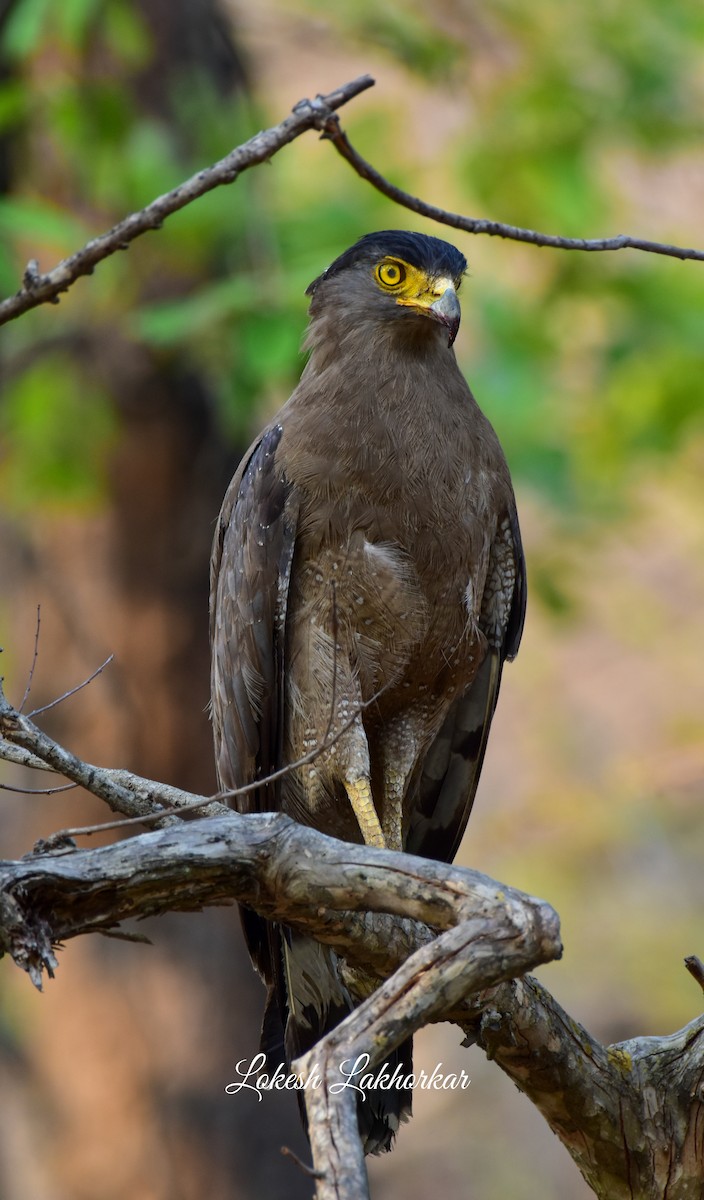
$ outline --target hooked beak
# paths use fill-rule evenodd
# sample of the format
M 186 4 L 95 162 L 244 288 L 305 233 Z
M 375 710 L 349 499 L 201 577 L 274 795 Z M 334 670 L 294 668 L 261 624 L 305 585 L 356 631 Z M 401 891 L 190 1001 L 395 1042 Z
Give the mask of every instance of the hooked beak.
M 400 306 L 411 308 L 423 315 L 431 318 L 445 326 L 449 330 L 448 347 L 452 347 L 460 325 L 461 310 L 454 284 L 449 278 L 435 280 L 432 287 L 419 296 L 408 298 L 399 297 L 396 302 Z
M 447 327 L 449 331 L 448 347 L 452 347 L 459 328 L 461 316 L 460 304 L 454 287 L 451 283 L 436 301 L 426 310 L 428 314 Z

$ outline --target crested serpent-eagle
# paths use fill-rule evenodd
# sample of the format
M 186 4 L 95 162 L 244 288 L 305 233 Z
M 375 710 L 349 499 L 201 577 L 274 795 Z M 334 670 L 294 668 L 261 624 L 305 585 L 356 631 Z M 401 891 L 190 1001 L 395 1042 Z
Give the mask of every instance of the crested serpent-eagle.
M 292 396 L 246 454 L 227 491 L 215 534 L 211 580 L 212 708 L 218 776 L 222 789 L 232 789 L 267 776 L 345 731 L 311 762 L 232 802 L 241 812 L 281 811 L 336 838 L 451 861 L 457 851 L 472 806 L 505 661 L 518 651 L 525 611 L 525 570 L 512 484 L 499 440 L 469 391 L 452 349 L 461 316 L 457 293 L 467 265 L 463 255 L 445 241 L 411 232 L 387 231 L 365 235 L 311 284 L 307 364 Z M 261 1043 L 271 1066 L 289 1062 L 312 1045 L 354 1007 L 354 978 L 329 947 L 244 909 L 243 926 L 251 956 L 269 988 Z M 408 1090 L 369 1092 L 359 1107 L 359 1129 L 367 1151 L 386 1149 L 410 1107 Z M 388 1067 L 410 1072 L 410 1041 L 390 1056 Z

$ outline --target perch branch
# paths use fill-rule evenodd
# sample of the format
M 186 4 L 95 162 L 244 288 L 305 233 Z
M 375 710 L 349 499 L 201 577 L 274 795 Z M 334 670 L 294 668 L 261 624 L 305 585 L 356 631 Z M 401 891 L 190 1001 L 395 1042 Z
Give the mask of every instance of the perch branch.
M 79 277 L 91 274 L 97 264 L 117 251 L 127 249 L 132 241 L 146 232 L 160 228 L 167 217 L 216 187 L 234 182 L 243 171 L 268 160 L 283 147 L 311 128 L 321 128 L 330 113 L 375 84 L 370 76 L 364 75 L 326 95 L 300 101 L 289 116 L 276 126 L 259 133 L 215 164 L 200 171 L 188 180 L 153 201 L 141 210 L 126 217 L 106 233 L 95 238 L 47 273 L 41 273 L 35 260 L 30 261 L 25 272 L 21 289 L 13 296 L 0 303 L 0 325 L 45 302 L 58 303 L 60 294 L 68 289 Z
M 390 978 L 316 1046 L 292 1065 L 301 1081 L 321 1080 L 322 1086 L 307 1087 L 305 1095 L 314 1164 L 318 1178 L 315 1200 L 351 1200 L 368 1196 L 368 1184 L 356 1121 L 357 1088 L 364 1090 L 364 1078 L 410 1035 L 426 1024 L 444 1018 L 466 996 L 523 973 L 534 959 L 536 930 L 532 922 L 517 920 L 518 910 L 496 909 L 493 914 L 463 921 L 411 955 Z
M 89 931 L 112 932 L 124 919 L 239 900 L 265 916 L 305 930 L 342 952 L 348 963 L 384 980 L 412 954 L 432 965 L 445 946 L 437 931 L 453 930 L 459 938 L 488 922 L 490 942 L 470 938 L 472 954 L 455 957 L 440 1000 L 417 995 L 421 1009 L 397 1008 L 399 977 L 389 981 L 391 990 L 371 997 L 387 1009 L 365 1008 L 359 1020 L 389 1020 L 378 1032 L 385 1048 L 404 1038 L 422 1009 L 422 1019 L 454 1019 L 533 1100 L 572 1155 L 583 1174 L 604 1200 L 686 1199 L 699 1193 L 704 1153 L 704 1018 L 669 1038 L 643 1038 L 604 1048 L 571 1019 L 534 979 L 500 984 L 477 996 L 465 993 L 487 980 L 471 973 L 482 958 L 481 945 L 492 962 L 500 963 L 507 936 L 522 930 L 528 947 L 520 971 L 560 955 L 557 918 L 548 905 L 473 872 L 404 855 L 341 843 L 275 814 L 240 815 L 213 804 L 217 817 L 185 824 L 172 816 L 170 826 L 109 847 L 80 852 L 65 839 L 17 863 L 0 864 L 0 951 L 9 952 L 37 984 L 57 967 L 54 948 L 62 940 Z M 206 801 L 125 772 L 92 767 L 60 748 L 0 696 L 0 731 L 122 811 L 138 808 L 142 814 L 164 804 Z M 339 1186 L 333 1159 L 320 1142 L 315 1153 L 327 1167 L 318 1189 Z M 348 1108 L 334 1109 L 336 1138 L 350 1137 Z M 362 1037 L 354 1023 L 344 1033 Z M 318 1195 L 346 1195 L 338 1189 Z
M 0 917 L 0 946 L 39 983 L 42 969 L 55 970 L 54 945 L 82 933 L 112 929 L 125 919 L 173 911 L 195 911 L 207 905 L 239 900 L 269 918 L 307 929 L 339 947 L 360 965 L 371 966 L 365 947 L 368 913 L 391 913 L 445 929 L 463 920 L 501 913 L 505 920 L 533 928 L 535 954 L 531 966 L 560 954 L 558 919 L 549 905 L 473 872 L 386 851 L 371 852 L 364 846 L 350 846 L 293 822 L 282 814 L 239 814 L 228 812 L 227 816 L 182 823 L 106 847 L 83 851 L 68 847 L 27 856 L 19 862 L 0 864 L 0 894 L 6 907 L 5 920 Z M 397 939 L 391 948 L 401 962 L 410 945 Z M 365 912 L 365 919 L 355 926 L 349 917 L 352 912 Z M 420 945 L 431 937 L 424 925 L 420 932 Z M 380 943 L 375 954 L 381 964 L 383 950 Z
M 669 1037 L 643 1037 L 604 1047 L 571 1019 L 539 981 L 528 977 L 499 986 L 481 1015 L 478 1043 L 538 1108 L 567 1149 L 596 1195 L 604 1200 L 688 1200 L 702 1194 L 704 1154 L 704 1016 Z
M 431 220 L 471 234 L 499 237 L 543 247 L 592 252 L 616 251 L 628 248 L 685 260 L 704 261 L 704 251 L 638 238 L 623 234 L 611 237 L 590 239 L 571 238 L 547 234 L 501 222 L 465 216 L 447 211 L 413 196 L 388 181 L 357 152 L 342 129 L 338 118 L 332 113 L 324 125 L 323 135 L 360 176 L 393 202 Z

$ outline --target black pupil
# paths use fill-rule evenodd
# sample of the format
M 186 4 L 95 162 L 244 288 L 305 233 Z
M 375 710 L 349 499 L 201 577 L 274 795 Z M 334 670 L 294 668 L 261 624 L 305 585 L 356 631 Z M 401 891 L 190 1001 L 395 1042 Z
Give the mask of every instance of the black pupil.
M 397 283 L 400 279 L 400 270 L 398 266 L 393 264 L 386 265 L 386 278 L 389 283 Z

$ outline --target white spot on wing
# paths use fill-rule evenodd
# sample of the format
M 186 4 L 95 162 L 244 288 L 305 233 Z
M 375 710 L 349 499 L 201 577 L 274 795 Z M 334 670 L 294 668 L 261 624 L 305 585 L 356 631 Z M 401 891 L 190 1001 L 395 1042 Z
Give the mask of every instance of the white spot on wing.
M 465 590 L 464 596 L 464 600 L 468 615 L 471 619 L 475 617 L 475 607 L 474 588 L 472 580 L 470 579 Z

